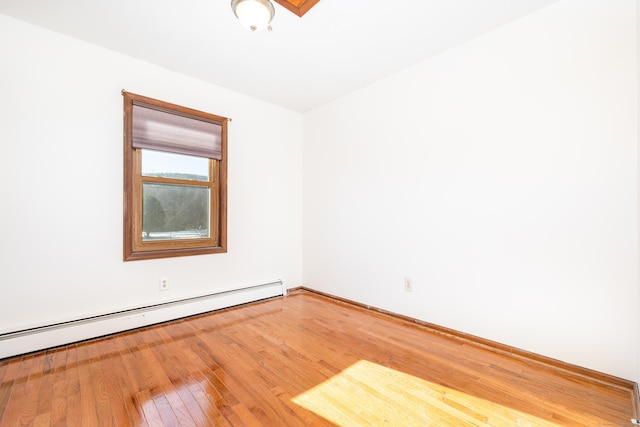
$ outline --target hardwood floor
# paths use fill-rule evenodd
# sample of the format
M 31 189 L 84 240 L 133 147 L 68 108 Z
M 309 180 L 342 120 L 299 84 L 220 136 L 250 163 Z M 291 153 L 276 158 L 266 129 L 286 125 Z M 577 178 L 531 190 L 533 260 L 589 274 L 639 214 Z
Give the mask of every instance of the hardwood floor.
M 504 355 L 396 318 L 300 290 L 283 297 L 42 352 L 0 361 L 0 426 L 86 426 L 103 425 L 126 426 L 316 426 L 333 425 L 356 426 L 631 426 L 633 384 L 620 381 L 605 382 L 600 378 L 591 379 L 582 374 Z

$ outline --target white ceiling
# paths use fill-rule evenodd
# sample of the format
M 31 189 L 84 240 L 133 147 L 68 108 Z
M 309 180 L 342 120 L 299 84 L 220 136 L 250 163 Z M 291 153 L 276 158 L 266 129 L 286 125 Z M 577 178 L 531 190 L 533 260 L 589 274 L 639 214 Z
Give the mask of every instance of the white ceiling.
M 431 56 L 552 3 L 556 0 L 322 0 L 301 18 L 277 4 L 272 32 L 251 32 L 240 25 L 230 8 L 230 0 L 0 0 L 0 13 L 147 61 L 184 74 L 300 112 L 307 111 Z

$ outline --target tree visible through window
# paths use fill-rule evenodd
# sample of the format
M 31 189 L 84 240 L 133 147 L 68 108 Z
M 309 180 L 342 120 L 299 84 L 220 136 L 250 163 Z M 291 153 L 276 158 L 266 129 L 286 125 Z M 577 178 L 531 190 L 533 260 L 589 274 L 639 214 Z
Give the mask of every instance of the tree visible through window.
M 226 252 L 226 118 L 186 108 L 123 91 L 125 117 L 124 162 L 124 261 L 131 260 Z

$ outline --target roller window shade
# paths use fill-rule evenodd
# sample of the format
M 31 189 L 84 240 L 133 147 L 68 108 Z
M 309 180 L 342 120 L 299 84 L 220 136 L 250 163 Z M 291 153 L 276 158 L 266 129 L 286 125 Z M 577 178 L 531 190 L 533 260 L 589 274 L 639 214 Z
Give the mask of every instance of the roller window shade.
M 132 114 L 132 147 L 137 148 L 149 149 L 210 158 L 219 160 L 223 157 L 221 151 L 222 133 L 222 128 L 220 124 L 174 114 L 134 104 Z

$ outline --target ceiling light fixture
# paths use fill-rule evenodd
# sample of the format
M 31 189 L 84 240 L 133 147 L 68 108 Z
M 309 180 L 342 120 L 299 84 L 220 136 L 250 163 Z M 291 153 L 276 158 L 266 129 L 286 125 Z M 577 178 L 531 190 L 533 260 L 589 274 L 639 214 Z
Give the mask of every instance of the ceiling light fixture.
M 270 0 L 231 0 L 231 7 L 234 13 L 242 25 L 248 28 L 252 31 L 267 29 L 271 30 L 270 24 L 275 14 L 275 10 Z

